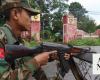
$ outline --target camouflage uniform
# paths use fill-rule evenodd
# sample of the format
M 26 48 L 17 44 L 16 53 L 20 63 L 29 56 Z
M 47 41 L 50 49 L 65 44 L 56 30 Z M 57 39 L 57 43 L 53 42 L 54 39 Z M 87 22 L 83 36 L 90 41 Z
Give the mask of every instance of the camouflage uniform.
M 0 75 L 1 73 L 0 77 L 0 80 L 28 80 L 29 74 L 32 78 L 32 70 L 33 72 L 37 70 L 36 68 L 37 68 L 36 66 L 38 65 L 34 64 L 34 66 L 31 62 L 31 60 L 35 62 L 32 57 L 25 57 L 22 59 L 23 58 L 16 60 L 17 65 L 15 66 L 17 66 L 15 70 L 12 70 L 11 68 L 5 60 L 3 59 L 0 60 L 1 64 L 0 62 Z M 3 16 L 1 15 L 5 16 L 5 11 L 14 7 L 20 7 L 28 11 L 33 15 L 35 15 L 39 13 L 39 11 L 32 9 L 25 1 L 27 0 L 0 0 L 1 1 L 2 1 L 4 2 L 0 2 L 0 16 Z M 1 41 L 5 44 L 14 44 L 19 45 L 20 43 L 18 39 L 18 38 L 15 37 L 12 31 L 10 26 L 6 24 L 5 23 L 3 27 L 0 27 L 0 41 Z M 38 74 L 38 75 L 39 76 L 39 74 L 40 73 L 41 75 L 42 71 L 43 70 L 41 70 Z M 36 80 L 40 80 L 39 77 L 38 77 L 36 76 L 34 76 L 38 79 Z M 42 79 L 42 80 L 46 80 L 47 79 Z
M 29 73 L 31 73 L 36 70 L 35 75 L 34 73 L 34 78 L 35 76 L 36 80 L 48 80 L 45 75 L 43 71 L 40 69 L 37 70 L 36 68 L 36 64 L 32 65 L 31 60 L 32 59 L 33 61 L 33 58 L 24 57 L 23 59 L 24 59 L 25 64 L 18 65 L 18 68 L 16 70 L 12 70 L 8 65 L 5 60 L 2 61 L 1 59 L 1 62 L 5 62 L 5 67 L 3 64 L 3 67 L 0 63 L 0 69 L 1 69 L 0 71 L 1 75 L 0 80 L 24 80 L 26 79 L 27 80 L 26 75 L 33 75 Z M 35 15 L 39 13 L 39 11 L 37 10 L 32 9 L 27 1 L 31 2 L 28 0 L 0 0 L 0 6 L 1 4 L 0 9 L 0 17 L 3 16 L 3 17 L 7 14 L 7 10 L 9 10 L 13 8 L 18 8 L 16 7 L 20 8 L 19 7 L 24 9 L 28 11 L 28 13 L 29 11 L 31 15 Z M 6 24 L 2 27 L 0 27 L 0 39 L 1 39 L 3 43 L 8 44 L 19 44 L 19 43 L 18 39 L 14 36 L 12 31 L 9 25 Z M 12 78 L 12 73 L 13 71 L 16 75 L 15 74 L 16 78 L 17 79 Z M 18 79 L 17 78 L 18 76 Z
M 33 67 L 32 63 L 31 65 L 29 61 L 33 58 L 27 58 L 29 57 L 25 58 L 24 57 L 25 63 L 21 63 L 20 65 L 17 65 L 18 69 L 14 70 L 15 73 L 19 75 L 16 75 L 16 80 L 17 80 L 18 77 L 18 80 L 22 80 L 26 79 L 27 80 L 26 78 L 31 72 L 32 71 L 36 70 L 35 69 L 35 64 Z M 0 39 L 3 43 L 8 44 L 17 44 L 15 43 L 19 44 L 18 43 L 17 39 L 16 39 L 11 31 L 10 26 L 6 24 L 2 27 L 0 27 Z M 13 80 L 10 75 L 10 71 L 11 73 L 13 70 L 8 66 L 7 62 L 3 59 L 1 60 L 0 61 L 1 61 L 0 66 L 0 73 L 2 76 L 0 79 L 1 80 L 5 80 L 7 77 L 7 80 Z M 20 59 L 16 61 L 22 60 Z

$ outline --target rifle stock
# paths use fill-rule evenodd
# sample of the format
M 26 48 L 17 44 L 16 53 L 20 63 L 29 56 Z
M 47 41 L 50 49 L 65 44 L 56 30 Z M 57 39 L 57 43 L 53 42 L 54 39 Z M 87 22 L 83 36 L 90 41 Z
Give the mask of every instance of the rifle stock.
M 41 46 L 37 46 L 32 48 L 28 48 L 22 45 L 5 45 L 5 56 L 12 55 L 12 57 L 16 58 L 15 59 L 27 56 L 32 56 L 33 54 L 33 56 L 37 54 L 42 52 L 42 50 L 43 50 Z

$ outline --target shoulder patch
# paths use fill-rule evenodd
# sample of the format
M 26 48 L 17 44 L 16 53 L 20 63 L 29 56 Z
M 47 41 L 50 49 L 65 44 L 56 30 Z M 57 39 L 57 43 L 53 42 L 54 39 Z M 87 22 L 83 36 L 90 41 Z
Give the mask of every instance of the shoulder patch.
M 5 33 L 1 28 L 0 30 L 0 40 L 4 43 L 6 44 L 7 42 L 7 38 Z

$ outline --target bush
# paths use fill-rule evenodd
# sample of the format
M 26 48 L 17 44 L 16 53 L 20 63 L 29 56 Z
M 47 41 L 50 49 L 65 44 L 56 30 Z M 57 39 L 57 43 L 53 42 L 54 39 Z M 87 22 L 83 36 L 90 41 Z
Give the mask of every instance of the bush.
M 88 38 L 84 39 L 80 39 L 74 40 L 69 42 L 69 44 L 76 46 L 100 46 L 100 38 L 96 39 Z M 24 41 L 26 46 L 28 47 L 32 47 L 38 45 L 40 44 L 35 41 L 33 41 L 27 42 L 29 41 Z M 44 40 L 46 39 L 42 40 L 45 42 L 53 42 L 53 40 L 49 39 Z
M 24 41 L 24 45 L 31 48 L 32 47 L 39 45 L 40 44 L 35 41 L 29 41 L 31 42 L 24 40 L 22 41 Z
M 100 46 L 100 39 L 98 38 L 99 39 L 87 38 L 85 39 L 79 39 L 71 41 L 68 43 L 70 44 L 78 46 Z

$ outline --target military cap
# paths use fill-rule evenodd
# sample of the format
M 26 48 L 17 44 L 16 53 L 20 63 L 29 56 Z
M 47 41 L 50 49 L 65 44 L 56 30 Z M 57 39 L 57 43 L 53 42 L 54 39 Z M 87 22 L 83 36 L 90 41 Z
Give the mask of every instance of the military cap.
M 0 9 L 0 13 L 3 13 L 7 10 L 14 8 L 22 8 L 28 11 L 33 15 L 39 14 L 40 13 L 39 10 L 36 10 L 34 9 L 29 5 L 27 0 L 0 0 L 0 6 L 1 4 Z

